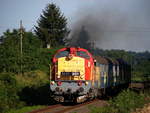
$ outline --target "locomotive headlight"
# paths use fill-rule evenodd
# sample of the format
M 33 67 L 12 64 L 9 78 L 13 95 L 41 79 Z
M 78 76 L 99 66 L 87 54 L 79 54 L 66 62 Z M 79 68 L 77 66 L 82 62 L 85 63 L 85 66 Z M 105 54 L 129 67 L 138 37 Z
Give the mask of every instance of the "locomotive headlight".
M 90 84 L 86 81 L 85 84 L 86 85 Z
M 57 83 L 57 86 L 61 86 L 62 84 L 61 80 L 60 82 L 59 80 Z
M 54 85 L 56 83 L 53 81 L 51 81 L 51 85 Z
M 60 75 L 58 75 L 57 78 L 60 78 Z

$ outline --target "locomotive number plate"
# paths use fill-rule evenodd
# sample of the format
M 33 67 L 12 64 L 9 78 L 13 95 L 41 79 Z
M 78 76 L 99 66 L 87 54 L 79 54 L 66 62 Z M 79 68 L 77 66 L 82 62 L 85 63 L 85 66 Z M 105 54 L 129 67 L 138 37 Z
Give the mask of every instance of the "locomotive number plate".
M 61 72 L 61 75 L 68 76 L 79 76 L 80 74 L 80 72 Z

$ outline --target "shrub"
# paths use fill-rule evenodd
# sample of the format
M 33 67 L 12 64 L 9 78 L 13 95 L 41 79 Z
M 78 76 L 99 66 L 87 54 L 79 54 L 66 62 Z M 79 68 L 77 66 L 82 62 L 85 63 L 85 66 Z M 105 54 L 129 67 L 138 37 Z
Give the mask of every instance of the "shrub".
M 34 71 L 32 71 L 24 73 L 21 77 L 21 75 L 16 75 L 15 77 L 17 81 L 17 82 L 19 85 L 20 86 L 23 88 L 26 87 L 38 87 L 48 83 L 49 81 L 49 75 L 46 73 L 42 71 L 38 70 Z
M 9 73 L 3 73 L 1 74 L 0 75 L 0 111 L 3 112 L 7 111 L 8 109 L 13 108 L 19 107 L 23 105 L 23 103 L 19 101 L 19 98 L 17 94 L 20 89 L 18 88 L 16 80 L 14 78 L 13 74 Z
M 144 99 L 144 95 L 142 94 L 138 94 L 132 91 L 128 90 L 126 90 L 122 91 L 117 97 L 115 97 L 107 102 L 110 104 L 108 106 L 100 107 L 93 107 L 89 108 L 91 109 L 91 113 L 129 113 L 137 108 L 141 107 L 143 106 L 145 102 Z
M 132 91 L 128 90 L 125 90 L 122 92 L 116 97 L 109 102 L 110 104 L 111 105 L 119 110 L 119 113 L 128 113 L 132 110 L 136 110 L 135 109 L 143 106 L 144 102 L 144 96 L 142 94 L 138 94 Z
M 49 101 L 50 96 L 49 91 L 50 93 L 49 88 L 49 75 L 46 73 L 39 70 L 35 70 L 37 71 L 32 71 L 27 73 L 23 73 L 25 74 L 21 76 L 20 75 L 16 75 L 16 79 L 19 85 L 20 87 L 21 85 L 21 91 L 19 93 L 20 100 L 25 102 L 28 105 L 38 105 L 49 104 L 50 100 Z

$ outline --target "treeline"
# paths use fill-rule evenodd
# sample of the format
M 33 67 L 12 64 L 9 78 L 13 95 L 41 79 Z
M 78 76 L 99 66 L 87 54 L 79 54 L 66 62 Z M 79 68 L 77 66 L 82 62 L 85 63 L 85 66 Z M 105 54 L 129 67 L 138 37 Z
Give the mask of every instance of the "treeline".
M 103 57 L 108 57 L 116 59 L 120 58 L 127 62 L 127 63 L 131 65 L 132 71 L 131 69 L 132 73 L 132 76 L 133 80 L 146 81 L 148 78 L 150 81 L 150 64 L 149 66 L 150 62 L 150 52 L 147 51 L 143 52 L 136 52 L 121 50 L 107 50 L 97 49 L 93 51 L 93 54 L 98 55 L 105 56 Z
M 21 73 L 21 71 L 23 72 L 22 73 L 34 70 L 38 70 L 39 69 L 44 71 L 48 70 L 51 59 L 52 54 L 53 56 L 54 49 L 48 49 L 42 48 L 42 46 L 41 41 L 37 38 L 36 34 L 35 36 L 32 32 L 25 32 L 24 30 L 23 39 L 22 53 L 21 55 L 20 48 L 20 43 L 19 30 L 13 30 L 11 33 L 9 30 L 5 32 L 3 36 L 4 38 L 4 40 L 2 44 L 0 44 L 0 72 L 9 72 L 17 74 Z M 22 69 L 21 68 L 22 65 Z
M 54 47 L 50 49 L 44 48 L 43 47 L 42 42 L 35 34 L 31 32 L 27 32 L 24 30 L 23 38 L 22 43 L 23 41 L 23 47 L 22 49 L 23 51 L 21 56 L 20 47 L 20 39 L 19 30 L 13 29 L 15 30 L 11 31 L 7 30 L 3 35 L 3 41 L 0 45 L 0 73 L 5 72 L 9 72 L 17 74 L 31 71 L 36 70 L 41 70 L 48 73 L 49 69 L 49 65 L 51 61 L 51 59 L 54 53 L 58 48 L 63 47 L 63 46 Z M 99 55 L 107 57 L 116 58 L 114 59 L 121 58 L 123 59 L 131 65 L 132 69 L 132 74 L 136 76 L 150 75 L 150 52 L 147 51 L 143 52 L 138 52 L 140 53 L 122 50 L 108 50 L 96 49 L 90 52 L 95 55 Z

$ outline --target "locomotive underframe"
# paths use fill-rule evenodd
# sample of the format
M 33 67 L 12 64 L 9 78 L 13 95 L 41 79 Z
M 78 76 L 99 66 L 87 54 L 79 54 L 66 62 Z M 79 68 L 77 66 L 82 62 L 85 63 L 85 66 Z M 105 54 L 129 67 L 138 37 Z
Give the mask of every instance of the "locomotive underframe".
M 79 86 L 78 81 L 61 81 L 61 85 L 59 87 L 57 83 L 59 81 L 55 81 L 56 83 L 52 85 L 50 85 L 50 89 L 52 94 L 51 94 L 54 99 L 55 100 L 59 102 L 75 102 L 79 103 L 84 101 L 88 98 L 90 97 L 94 97 L 93 94 L 94 94 L 92 89 L 91 88 L 91 81 L 81 81 L 81 83 Z M 86 86 L 85 82 L 89 82 L 88 83 Z

